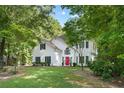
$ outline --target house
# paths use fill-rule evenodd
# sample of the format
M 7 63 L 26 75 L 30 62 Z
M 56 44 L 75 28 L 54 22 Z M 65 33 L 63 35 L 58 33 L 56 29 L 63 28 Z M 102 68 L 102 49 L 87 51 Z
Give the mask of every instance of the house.
M 32 57 L 32 62 L 46 62 L 50 64 L 50 66 L 69 66 L 74 64 L 72 63 L 78 63 L 76 64 L 81 65 L 80 61 L 79 61 L 81 57 L 83 60 L 84 62 L 84 64 L 82 65 L 86 66 L 87 64 L 87 62 L 92 61 L 94 60 L 96 53 L 97 55 L 97 50 L 93 42 L 91 41 L 84 40 L 84 42 L 82 42 L 82 43 L 72 47 L 69 47 L 67 43 L 65 42 L 63 37 L 62 36 L 58 36 L 60 37 L 57 37 L 50 41 L 45 41 L 40 44 L 37 45 L 33 50 L 32 54 L 33 58 Z M 82 57 L 78 56 L 81 55 L 81 56 Z

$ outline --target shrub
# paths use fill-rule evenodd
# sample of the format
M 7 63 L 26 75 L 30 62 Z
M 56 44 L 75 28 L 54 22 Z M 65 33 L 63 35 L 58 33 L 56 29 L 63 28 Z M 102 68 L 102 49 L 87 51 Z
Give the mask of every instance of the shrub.
M 90 67 L 92 71 L 93 71 L 95 75 L 100 76 L 102 76 L 102 79 L 106 80 L 111 78 L 112 76 L 112 63 L 111 62 L 97 61 L 95 62 L 93 62 Z
M 124 71 L 122 71 L 120 75 L 121 78 L 124 78 Z
M 92 63 L 92 61 L 88 61 L 87 64 L 88 67 L 91 67 Z
M 33 66 L 50 66 L 50 64 L 46 62 L 33 62 L 33 64 L 32 62 Z
M 100 76 L 98 75 L 102 75 L 104 68 L 104 64 L 106 63 L 102 61 L 94 61 L 92 65 L 90 66 L 91 70 L 95 73 L 93 74 Z
M 124 77 L 124 62 L 117 62 L 113 65 L 115 66 L 114 69 L 116 68 L 115 73 L 117 73 L 118 76 Z
M 112 72 L 113 70 L 112 75 L 113 77 L 122 76 L 123 76 L 124 72 L 124 62 L 115 62 L 113 65 Z
M 124 78 L 124 60 L 118 60 L 120 59 L 116 60 L 116 62 L 112 62 L 98 61 L 98 60 L 94 62 L 90 65 L 90 68 L 94 73 L 96 75 L 102 76 L 102 79 L 107 80 L 107 79 L 111 79 L 112 77 L 116 78 L 114 77 L 119 77 Z
M 104 80 L 108 80 L 112 78 L 112 71 L 113 73 L 112 69 L 113 65 L 111 62 L 105 62 L 104 66 L 103 69 L 104 67 L 102 74 L 102 79 Z

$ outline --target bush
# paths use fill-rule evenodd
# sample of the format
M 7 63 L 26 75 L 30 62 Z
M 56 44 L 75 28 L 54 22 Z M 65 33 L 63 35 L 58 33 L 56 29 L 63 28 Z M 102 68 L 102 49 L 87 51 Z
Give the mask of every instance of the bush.
M 118 73 L 116 75 L 123 77 L 124 77 L 124 62 L 117 62 L 113 65 L 115 66 L 114 69 L 114 73 Z M 116 69 L 115 70 L 115 68 L 116 68 Z
M 95 62 L 93 62 L 90 66 L 91 70 L 93 71 L 95 75 L 100 76 L 102 76 L 102 79 L 106 80 L 111 78 L 112 76 L 112 63 L 111 62 L 97 61 Z
M 33 64 L 32 62 L 33 66 L 50 66 L 50 63 L 46 62 L 33 62 Z
M 122 76 L 123 78 L 124 70 L 124 62 L 116 62 L 113 64 L 112 71 L 112 76 L 115 77 Z
M 111 62 L 105 62 L 104 67 L 102 74 L 102 79 L 104 80 L 108 80 L 112 78 L 112 73 L 113 73 L 112 69 L 113 65 Z
M 101 61 L 94 61 L 92 65 L 90 66 L 91 70 L 95 73 L 94 74 L 99 76 L 102 75 L 104 68 L 104 66 L 105 62 Z
M 77 64 L 78 63 L 73 63 L 73 66 L 74 68 Z
M 88 61 L 87 64 L 88 67 L 91 67 L 92 63 L 92 61 Z
M 120 75 L 121 78 L 124 78 L 124 71 L 122 71 L 122 73 Z
M 120 77 L 124 78 L 124 62 L 115 62 L 113 63 L 111 62 L 97 61 L 95 62 L 94 62 L 90 65 L 90 69 L 94 72 L 95 75 L 102 76 L 102 79 L 107 80 L 112 78 L 113 77 Z

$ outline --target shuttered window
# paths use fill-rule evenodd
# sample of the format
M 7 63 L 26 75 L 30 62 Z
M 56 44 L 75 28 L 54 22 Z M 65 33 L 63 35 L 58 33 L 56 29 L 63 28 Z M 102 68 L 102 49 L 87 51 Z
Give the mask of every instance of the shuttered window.
M 40 57 L 35 57 L 35 61 L 36 63 L 40 63 L 41 62 Z
M 40 50 L 46 49 L 46 44 L 40 44 Z

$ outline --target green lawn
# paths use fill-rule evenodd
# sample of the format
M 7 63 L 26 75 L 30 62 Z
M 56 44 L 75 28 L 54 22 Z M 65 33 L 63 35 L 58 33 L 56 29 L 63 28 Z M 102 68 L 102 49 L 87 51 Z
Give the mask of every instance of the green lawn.
M 48 87 L 61 87 L 59 88 L 64 87 L 81 87 L 81 86 L 74 84 L 73 84 L 67 81 L 72 80 L 79 79 L 79 77 L 74 76 L 69 73 L 73 72 L 75 70 L 80 69 L 78 68 L 62 67 L 28 67 L 24 69 L 26 74 L 26 75 L 19 77 L 12 78 L 7 80 L 0 80 L 0 87 L 18 87 L 20 88 L 25 87 L 23 88 L 31 87 L 35 87 L 33 88 L 38 87 L 38 88 L 41 87 L 43 88 Z
M 99 81 L 93 78 L 90 78 L 90 76 L 86 76 L 85 73 L 83 76 L 83 72 L 79 70 L 81 69 L 78 67 L 73 68 L 75 67 L 26 67 L 24 68 L 23 69 L 23 70 L 25 74 L 25 75 L 17 77 L 15 77 L 5 80 L 0 80 L 0 87 L 9 88 L 53 88 L 51 87 L 56 88 L 75 88 L 80 87 L 78 88 L 83 87 L 106 87 L 106 84 L 105 86 L 104 82 Z M 79 71 L 82 73 L 78 75 L 74 74 L 74 72 Z

